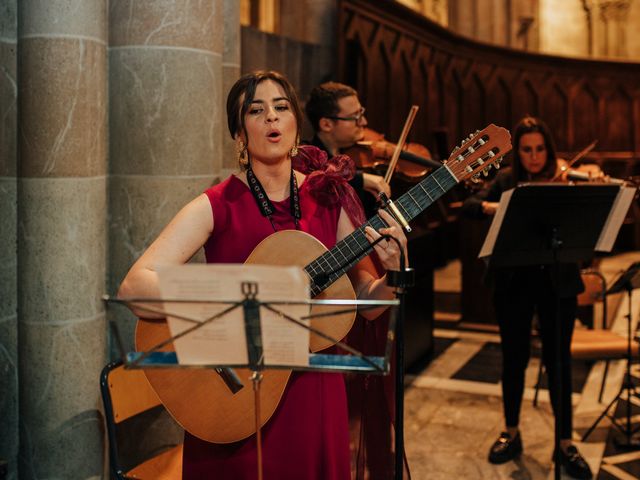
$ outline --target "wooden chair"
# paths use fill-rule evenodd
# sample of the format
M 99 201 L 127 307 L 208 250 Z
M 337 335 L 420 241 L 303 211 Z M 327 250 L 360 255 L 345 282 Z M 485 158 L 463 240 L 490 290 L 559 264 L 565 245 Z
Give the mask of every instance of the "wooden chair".
M 166 411 L 141 370 L 125 369 L 121 362 L 114 362 L 105 366 L 101 374 L 101 392 L 105 410 L 105 415 L 109 445 L 109 457 L 112 479 L 177 480 L 182 478 L 182 431 Z
M 607 299 L 606 295 L 607 287 L 605 278 L 600 271 L 593 269 L 585 269 L 580 272 L 585 286 L 585 291 L 577 297 L 579 307 L 593 306 L 602 301 L 602 328 L 575 329 L 572 337 L 571 348 L 572 360 L 595 361 L 604 360 L 605 366 L 598 400 L 601 404 L 609 367 L 610 360 L 625 359 L 627 354 L 627 338 L 610 331 L 607 322 Z M 541 360 L 537 379 L 533 405 L 537 406 L 538 393 L 543 369 L 543 365 Z M 632 355 L 638 355 L 638 343 L 632 342 Z

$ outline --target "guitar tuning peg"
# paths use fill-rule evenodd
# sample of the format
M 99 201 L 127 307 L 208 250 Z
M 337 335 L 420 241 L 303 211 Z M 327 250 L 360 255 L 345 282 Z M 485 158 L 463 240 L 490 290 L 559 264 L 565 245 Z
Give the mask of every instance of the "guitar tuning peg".
M 479 183 L 480 181 L 480 180 L 477 174 L 471 177 L 471 181 L 474 183 Z
M 496 170 L 499 170 L 500 168 L 500 159 L 498 159 L 493 165 Z
M 479 130 L 477 130 L 476 129 L 475 134 L 477 134 L 481 131 Z
M 488 171 L 490 167 L 483 169 L 482 172 L 483 176 L 486 177 L 488 176 Z

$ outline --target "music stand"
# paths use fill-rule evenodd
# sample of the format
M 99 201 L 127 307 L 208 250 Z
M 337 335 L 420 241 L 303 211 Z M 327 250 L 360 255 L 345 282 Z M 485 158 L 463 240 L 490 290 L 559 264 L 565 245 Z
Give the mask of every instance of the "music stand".
M 640 438 L 634 437 L 634 435 L 640 428 L 640 427 L 632 428 L 631 423 L 631 401 L 632 393 L 638 395 L 638 387 L 633 381 L 631 375 L 632 349 L 631 350 L 632 308 L 632 291 L 640 286 L 640 262 L 636 262 L 631 265 L 622 273 L 608 290 L 606 295 L 622 292 L 627 292 L 628 303 L 627 324 L 627 362 L 625 376 L 624 380 L 617 394 L 610 403 L 583 436 L 583 442 L 587 438 L 605 416 L 609 418 L 614 426 L 624 435 L 624 439 L 614 438 L 616 446 L 626 449 L 640 449 Z M 627 391 L 626 424 L 621 426 L 613 414 L 609 414 L 609 410 L 621 398 L 624 391 Z
M 235 392 L 244 386 L 232 368 L 249 368 L 252 372 L 251 380 L 254 390 L 254 412 L 257 452 L 257 478 L 262 480 L 261 426 L 260 415 L 260 383 L 262 379 L 262 371 L 266 369 L 281 369 L 301 371 L 317 371 L 343 373 L 388 374 L 396 320 L 396 312 L 394 308 L 390 318 L 384 356 L 366 356 L 349 346 L 278 310 L 277 305 L 324 305 L 347 307 L 340 310 L 302 317 L 303 321 L 320 315 L 324 317 L 355 311 L 353 307 L 378 308 L 382 306 L 400 306 L 400 300 L 308 300 L 304 302 L 290 301 L 279 301 L 261 302 L 258 298 L 258 285 L 254 282 L 243 282 L 242 287 L 243 301 L 211 302 L 205 299 L 197 300 L 142 298 L 121 299 L 104 296 L 103 300 L 109 303 L 120 303 L 134 306 L 140 310 L 145 310 L 155 313 L 162 313 L 195 323 L 192 327 L 161 342 L 144 352 L 131 352 L 126 355 L 125 364 L 127 368 L 213 369 L 220 375 L 230 390 Z M 239 307 L 243 308 L 248 358 L 248 364 L 217 364 L 185 365 L 179 364 L 176 352 L 162 352 L 158 350 L 174 341 L 199 329 Z M 278 313 L 280 317 L 331 341 L 352 355 L 310 354 L 308 366 L 277 364 L 265 364 L 264 360 L 260 321 L 260 311 L 262 307 Z M 179 313 L 175 314 L 152 306 L 164 303 L 216 303 L 229 305 L 223 311 L 204 320 L 191 318 Z
M 554 282 L 557 287 L 560 280 L 559 269 L 561 263 L 574 263 L 589 260 L 605 235 L 609 239 L 611 232 L 603 232 L 621 226 L 610 219 L 614 204 L 621 190 L 619 186 L 599 185 L 583 185 L 575 186 L 539 183 L 523 184 L 503 193 L 499 206 L 480 253 L 479 257 L 489 257 L 489 267 L 513 267 L 543 265 L 551 265 Z M 562 416 L 560 403 L 562 398 L 561 369 L 561 338 L 560 297 L 556 295 L 555 347 L 556 355 L 556 378 L 557 404 L 555 409 L 555 478 L 560 480 L 560 431 Z

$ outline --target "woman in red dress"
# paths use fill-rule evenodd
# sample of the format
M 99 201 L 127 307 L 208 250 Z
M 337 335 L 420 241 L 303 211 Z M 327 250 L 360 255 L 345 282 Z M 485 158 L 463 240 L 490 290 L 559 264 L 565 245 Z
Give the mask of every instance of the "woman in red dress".
M 184 264 L 203 246 L 208 263 L 242 263 L 258 243 L 275 231 L 295 229 L 311 234 L 329 248 L 353 232 L 363 215 L 346 178 L 353 172 L 347 159 L 335 158 L 330 161 L 317 148 L 309 147 L 297 157 L 297 142 L 302 122 L 302 114 L 293 88 L 285 78 L 276 72 L 258 72 L 243 76 L 232 88 L 227 99 L 228 126 L 240 153 L 242 171 L 206 191 L 183 208 L 133 266 L 120 287 L 119 295 L 123 297 L 159 297 L 156 269 L 159 265 Z M 278 408 L 261 432 L 264 480 L 302 479 L 347 480 L 351 477 L 346 393 L 342 375 L 333 373 L 306 372 L 292 374 Z M 185 432 L 183 479 L 254 479 L 256 474 L 256 436 L 231 444 L 211 444 Z M 348 274 L 360 299 L 392 299 L 393 295 L 384 278 L 377 278 L 371 259 L 364 258 Z M 396 243 L 383 240 L 374 247 L 382 265 L 387 270 L 399 270 L 400 251 Z M 379 215 L 390 226 L 377 232 L 368 226 L 364 232 L 371 243 L 384 233 L 394 235 L 406 252 L 406 240 L 399 225 L 384 211 Z M 292 156 L 296 158 L 296 167 L 307 172 L 307 176 L 293 167 Z M 363 312 L 373 318 L 377 312 Z

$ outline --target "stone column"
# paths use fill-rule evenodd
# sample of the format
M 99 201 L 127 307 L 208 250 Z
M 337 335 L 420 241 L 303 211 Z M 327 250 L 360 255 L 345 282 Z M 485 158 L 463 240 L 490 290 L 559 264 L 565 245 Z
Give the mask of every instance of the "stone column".
M 223 43 L 224 21 L 223 1 L 191 2 L 187 0 L 110 0 L 109 5 L 110 44 L 109 49 L 110 205 L 109 216 L 110 266 L 108 291 L 115 293 L 126 272 L 180 208 L 215 182 L 222 163 L 223 114 L 225 102 L 223 95 Z M 113 308 L 126 349 L 132 349 L 136 318 L 126 311 Z
M 478 39 L 478 25 L 475 19 L 478 19 L 478 5 L 476 0 L 457 0 L 448 4 L 449 16 L 449 26 L 458 33 L 469 38 Z
M 448 24 L 448 16 L 447 14 L 449 6 L 448 5 L 448 0 L 426 0 L 423 4 L 423 11 L 424 15 L 441 25 L 447 28 Z
M 9 479 L 17 479 L 18 425 L 17 296 L 17 245 L 16 241 L 17 209 L 17 170 L 16 143 L 17 97 L 16 71 L 17 29 L 16 0 L 0 0 L 0 245 L 0 304 L 0 412 L 4 412 L 0 416 L 0 461 L 9 462 Z
M 103 455 L 98 378 L 105 361 L 105 332 L 104 311 L 101 299 L 105 283 L 106 220 L 106 0 L 19 0 L 18 5 L 18 147 L 20 156 L 18 194 L 18 276 L 20 431 L 20 478 L 88 478 L 101 476 Z
M 583 57 L 589 55 L 589 18 L 584 8 L 585 4 L 580 2 L 565 2 L 559 3 L 553 0 L 540 0 L 538 29 L 540 41 L 539 51 L 548 54 L 570 56 L 579 56 Z
M 240 76 L 241 62 L 240 7 L 240 2 L 236 0 L 224 0 L 224 30 L 222 66 L 222 76 L 223 80 L 222 101 L 226 106 L 226 97 L 231 87 Z M 227 127 L 226 107 L 221 106 L 222 122 L 221 121 L 222 151 L 222 163 L 223 171 L 220 173 L 223 178 L 238 168 L 238 157 L 234 140 L 231 137 Z
M 628 57 L 626 35 L 626 23 L 630 9 L 631 4 L 631 0 L 599 0 L 600 17 L 603 25 L 603 49 L 604 55 L 610 58 L 623 58 Z

